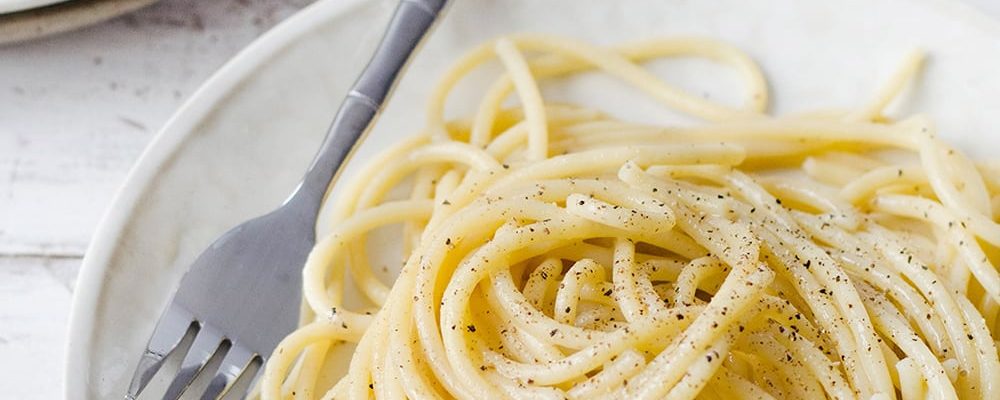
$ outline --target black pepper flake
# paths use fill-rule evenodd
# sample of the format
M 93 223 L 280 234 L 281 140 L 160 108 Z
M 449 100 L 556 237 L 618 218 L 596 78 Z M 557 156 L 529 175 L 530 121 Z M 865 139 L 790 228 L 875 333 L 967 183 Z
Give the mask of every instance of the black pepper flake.
M 476 332 L 476 328 L 475 325 L 471 325 L 471 324 L 467 326 L 468 331 L 473 333 Z
M 683 314 L 677 314 L 676 317 L 679 320 L 683 320 L 685 318 Z

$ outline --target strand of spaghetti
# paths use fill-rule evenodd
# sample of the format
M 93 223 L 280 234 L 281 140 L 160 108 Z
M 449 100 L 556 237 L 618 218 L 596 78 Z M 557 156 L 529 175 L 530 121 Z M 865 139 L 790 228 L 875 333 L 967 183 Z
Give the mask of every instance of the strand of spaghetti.
M 272 357 L 265 367 L 263 387 L 269 391 L 262 395 L 275 399 L 280 398 L 279 390 L 281 381 L 287 373 L 290 366 L 294 359 L 293 355 L 297 354 L 305 347 L 313 342 L 326 341 L 338 339 L 357 341 L 361 336 L 361 332 L 344 327 L 338 322 L 321 320 L 300 328 L 281 341 L 275 351 L 276 355 L 287 353 L 291 355 L 287 357 Z
M 426 123 L 432 135 L 439 140 L 451 139 L 445 127 L 444 111 L 448 95 L 457 83 L 471 71 L 494 56 L 494 51 L 491 43 L 484 43 L 466 53 L 452 64 L 450 68 L 446 70 L 439 82 L 433 87 L 429 96 L 425 115 Z
M 654 145 L 615 147 L 558 156 L 538 162 L 517 170 L 505 176 L 493 185 L 493 191 L 526 181 L 551 179 L 575 175 L 585 175 L 589 172 L 605 171 L 616 168 L 629 161 L 642 165 L 659 164 L 686 164 L 703 162 L 729 165 L 738 164 L 743 158 L 743 153 L 740 148 L 723 144 L 682 144 L 680 145 Z
M 512 38 L 520 48 L 527 50 L 544 51 L 583 61 L 596 66 L 617 77 L 668 105 L 695 116 L 709 120 L 718 120 L 744 118 L 751 118 L 759 114 L 748 110 L 736 110 L 706 101 L 698 97 L 690 96 L 660 80 L 646 70 L 636 65 L 617 53 L 581 42 L 560 37 L 535 35 L 517 35 Z
M 343 396 L 345 391 L 348 380 L 344 378 L 340 378 L 321 398 L 321 400 L 334 400 Z
M 737 49 L 720 42 L 697 38 L 680 38 L 663 40 L 649 40 L 620 46 L 614 49 L 627 58 L 635 62 L 640 62 L 656 58 L 684 56 L 701 56 L 732 65 L 743 73 L 744 79 L 748 84 L 749 98 L 747 108 L 760 113 L 765 111 L 768 99 L 766 82 L 758 66 L 748 57 Z M 509 76 L 501 76 L 488 90 L 479 106 L 470 136 L 470 144 L 483 145 L 487 140 L 503 100 L 508 96 L 514 85 Z M 531 63 L 531 74 L 540 79 L 563 76 L 584 71 L 594 67 L 565 57 L 551 56 Z
M 997 351 L 997 345 L 991 338 L 991 333 L 984 323 L 982 318 L 968 299 L 959 296 L 958 303 L 964 318 L 969 323 L 970 338 L 978 349 L 977 353 L 979 360 L 979 364 L 981 392 L 984 398 L 994 398 L 1000 395 L 1000 358 Z
M 814 244 L 803 239 L 800 230 L 796 227 L 785 209 L 781 207 L 780 202 L 757 185 L 747 176 L 737 171 L 728 176 L 729 183 L 755 205 L 762 208 L 775 221 L 781 221 L 777 224 L 765 223 L 774 235 L 778 237 L 780 242 L 796 244 L 790 249 L 804 260 L 811 260 L 813 274 L 822 282 L 824 287 L 832 289 L 834 303 L 839 308 L 839 312 L 850 321 L 861 357 L 867 362 L 861 363 L 874 384 L 875 394 L 881 393 L 886 395 L 893 393 L 885 362 L 880 353 L 871 351 L 877 345 L 878 339 L 873 329 L 865 329 L 872 326 L 866 311 L 860 306 L 860 299 L 847 276 L 825 252 Z M 785 229 L 780 229 L 775 225 L 782 225 Z
M 906 275 L 914 285 L 928 297 L 937 308 L 944 309 L 939 311 L 945 322 L 945 327 L 949 332 L 960 362 L 964 361 L 963 368 L 967 373 L 973 387 L 982 384 L 977 373 L 981 369 L 981 365 L 972 361 L 976 356 L 976 351 L 970 335 L 969 325 L 971 321 L 965 319 L 956 299 L 962 296 L 952 296 L 952 291 L 948 289 L 932 274 L 922 268 L 919 259 L 915 262 L 898 240 L 892 233 L 883 228 L 869 225 L 868 230 L 873 233 L 863 237 L 874 244 L 876 248 L 891 265 Z
M 902 400 L 917 400 L 926 398 L 926 394 L 923 386 L 925 382 L 915 362 L 912 358 L 906 358 L 895 364 L 899 377 L 899 384 Z
M 891 299 L 909 310 L 909 318 L 920 330 L 924 338 L 939 356 L 946 355 L 955 345 L 949 341 L 957 339 L 954 332 L 948 337 L 949 333 L 937 310 L 933 309 L 930 303 L 908 283 L 904 280 L 903 275 L 894 269 L 876 270 L 873 266 L 881 265 L 887 261 L 877 256 L 878 252 L 867 243 L 856 239 L 841 230 L 832 228 L 816 221 L 803 221 L 802 227 L 813 236 L 838 246 L 837 251 L 833 253 L 839 256 L 843 267 L 853 276 L 858 277 L 877 289 L 887 294 Z M 861 255 L 849 253 L 850 249 L 862 249 Z M 947 326 L 955 327 L 954 323 Z
M 322 367 L 326 360 L 326 356 L 331 347 L 339 344 L 331 341 L 322 341 L 308 346 L 303 351 L 300 359 L 301 369 L 292 382 L 295 384 L 293 392 L 299 395 L 309 398 L 315 398 L 314 394 L 316 383 L 322 371 Z
M 435 198 L 435 194 L 443 188 L 436 181 L 443 179 L 443 175 L 449 173 L 458 171 L 451 169 L 446 170 L 445 165 L 428 165 L 418 169 L 413 177 L 414 181 L 409 196 L 409 200 L 425 200 L 429 198 Z M 417 244 L 426 224 L 422 221 L 407 221 L 403 228 L 403 254 L 409 254 Z M 359 237 L 351 248 L 352 252 L 352 258 L 351 262 L 355 262 L 354 258 L 358 258 L 362 268 L 368 268 L 368 257 L 364 256 L 366 252 L 365 243 L 365 237 Z
M 713 376 L 717 379 L 722 380 L 724 385 L 727 386 L 726 395 L 733 396 L 732 398 L 754 400 L 772 400 L 776 399 L 772 395 L 755 384 L 747 380 L 743 377 L 730 371 L 724 367 L 720 369 L 720 373 Z
M 600 112 L 564 106 L 554 106 L 546 103 L 545 107 L 546 119 L 550 127 L 549 132 L 555 140 L 560 131 L 576 125 L 606 118 Z M 487 152 L 499 160 L 505 160 L 527 143 L 527 134 L 526 125 L 522 120 L 515 123 L 500 133 L 485 145 Z M 555 153 L 553 148 L 549 153 Z M 484 137 L 483 141 L 488 140 Z
M 804 366 L 800 358 L 792 357 L 792 353 L 781 343 L 768 334 L 762 333 L 755 333 L 748 336 L 740 348 L 748 350 L 757 355 L 763 360 L 781 371 L 786 378 L 786 383 L 796 398 L 819 398 L 824 396 L 824 392 L 816 377 L 811 375 L 810 370 Z
M 917 49 L 912 51 L 906 55 L 900 67 L 882 87 L 878 91 L 870 104 L 855 112 L 848 115 L 845 119 L 850 120 L 864 120 L 866 121 L 879 119 L 887 106 L 895 99 L 899 97 L 899 93 L 904 89 L 907 84 L 913 81 L 923 65 L 926 55 L 922 50 Z
M 824 294 L 825 290 L 809 272 L 805 261 L 792 255 L 779 245 L 780 240 L 767 230 L 757 231 L 761 239 L 763 254 L 762 258 L 768 260 L 777 273 L 793 285 L 794 289 L 806 303 L 806 307 L 800 307 L 804 310 L 811 310 L 813 319 L 831 338 L 833 345 L 830 349 L 837 351 L 833 354 L 841 356 L 848 373 L 848 377 L 856 391 L 863 393 L 872 391 L 868 377 L 862 369 L 860 351 L 851 331 L 832 301 L 825 296 L 809 296 L 810 293 Z
M 548 158 L 548 133 L 542 98 L 537 85 L 525 60 L 512 42 L 507 39 L 499 39 L 495 49 L 498 56 L 506 68 L 516 89 L 525 113 L 525 121 L 527 125 L 529 143 L 528 148 L 530 160 L 542 160 Z
M 996 301 L 1000 301 L 1000 274 L 990 263 L 989 259 L 983 251 L 980 245 L 968 230 L 962 228 L 962 222 L 955 223 L 956 218 L 949 214 L 948 210 L 937 203 L 917 197 L 893 195 L 880 195 L 872 199 L 872 207 L 881 212 L 898 215 L 922 217 L 938 227 L 941 231 L 946 233 L 943 238 L 949 240 L 956 247 L 966 266 L 976 278 L 988 295 Z M 1000 237 L 995 240 L 987 240 L 987 242 L 1000 242 Z M 964 288 L 955 288 L 965 292 Z
M 556 206 L 512 200 L 501 200 L 488 204 L 489 206 L 467 207 L 449 217 L 447 223 L 442 223 L 440 229 L 429 230 L 424 241 L 428 247 L 422 252 L 415 288 L 400 289 L 413 294 L 414 302 L 412 309 L 400 309 L 401 314 L 394 317 L 390 322 L 403 325 L 393 329 L 401 334 L 392 336 L 407 344 L 409 331 L 405 326 L 411 321 L 409 313 L 412 311 L 422 349 L 429 362 L 439 367 L 435 374 L 450 393 L 468 393 L 465 397 L 473 397 L 452 367 L 441 341 L 437 321 L 438 292 L 435 288 L 436 276 L 447 263 L 453 269 L 457 264 L 459 254 L 464 254 L 487 240 L 501 226 L 502 217 L 517 211 L 531 213 L 521 217 L 540 220 L 559 213 Z
M 561 289 L 557 291 L 554 303 L 554 319 L 565 325 L 570 325 L 575 321 L 578 311 L 583 289 L 588 285 L 592 285 L 605 280 L 605 268 L 590 259 L 584 259 L 575 262 L 567 271 L 560 284 Z M 504 277 L 505 281 L 509 279 L 509 275 Z M 505 270 L 499 273 L 504 274 Z
M 815 344 L 811 343 L 809 336 L 799 334 L 797 329 L 783 329 L 777 322 L 769 321 L 769 332 L 784 346 L 795 354 L 794 358 L 802 362 L 812 375 L 816 377 L 822 385 L 826 395 L 836 399 L 850 399 L 855 397 L 846 380 L 834 363 L 829 360 Z
M 634 243 L 628 240 L 619 238 L 615 240 L 614 249 L 614 257 L 612 269 L 613 283 L 613 296 L 628 322 L 634 321 L 649 312 L 640 298 L 638 291 L 638 278 L 634 272 Z
M 514 234 L 495 236 L 491 241 L 475 251 L 470 257 L 462 262 L 448 284 L 441 302 L 440 322 L 442 338 L 448 351 L 446 355 L 451 364 L 457 366 L 456 371 L 463 376 L 463 383 L 469 385 L 469 391 L 479 391 L 486 396 L 485 387 L 474 384 L 482 379 L 469 371 L 476 370 L 470 361 L 474 359 L 466 344 L 469 334 L 475 332 L 475 328 L 468 324 L 467 316 L 462 310 L 468 306 L 469 296 L 479 281 L 502 265 L 499 261 L 504 261 L 502 254 L 508 249 L 520 248 L 544 237 L 557 237 L 568 239 L 592 237 L 596 236 L 598 226 L 567 215 L 554 218 L 548 222 L 535 222 L 529 232 L 528 227 L 518 228 Z M 447 327 L 473 327 L 466 330 L 458 329 L 450 329 Z M 547 215 L 558 216 L 559 212 Z
M 914 358 L 917 363 L 921 367 L 921 371 L 927 380 L 929 392 L 933 393 L 934 397 L 940 399 L 957 399 L 958 395 L 940 363 L 919 339 L 918 335 L 911 330 L 899 314 L 898 310 L 891 306 L 882 296 L 866 285 L 860 284 L 858 290 L 864 294 L 862 298 L 867 308 L 873 312 L 873 321 L 877 329 L 886 333 L 886 336 L 908 356 Z
M 656 356 L 643 371 L 617 393 L 635 399 L 654 398 L 665 395 L 684 374 L 684 366 L 690 364 L 702 348 L 713 341 L 719 332 L 724 332 L 734 324 L 743 312 L 747 310 L 773 278 L 775 274 L 765 266 L 759 265 L 737 265 L 725 282 L 719 292 L 681 337 L 665 351 Z M 652 386 L 650 382 L 659 382 Z
M 927 182 L 926 176 L 921 168 L 917 167 L 895 166 L 887 166 L 874 169 L 852 181 L 844 185 L 840 191 L 840 196 L 850 203 L 859 205 L 873 196 L 879 189 L 890 186 L 894 184 L 923 184 Z
M 728 353 L 734 338 L 737 334 L 735 326 L 730 329 L 702 352 L 704 358 L 698 358 L 687 368 L 687 372 L 681 379 L 667 394 L 664 398 L 670 400 L 688 399 L 693 398 L 703 391 L 720 368 L 723 362 L 722 354 Z
M 490 299 L 497 302 L 497 310 L 504 316 L 511 319 L 513 325 L 519 329 L 540 337 L 550 336 L 552 340 L 558 341 L 562 346 L 574 349 L 583 348 L 603 339 L 608 333 L 592 330 L 582 329 L 571 324 L 550 319 L 546 316 L 535 313 L 527 315 L 534 308 L 521 293 L 516 290 L 508 271 L 501 271 L 492 277 L 491 295 Z M 549 265 L 558 266 L 557 262 Z M 549 336 L 548 332 L 556 332 Z
M 721 274 L 725 274 L 729 272 L 729 266 L 723 263 L 718 258 L 709 256 L 710 257 L 701 257 L 693 260 L 684 267 L 679 275 L 676 279 L 673 302 L 676 304 L 685 304 L 693 301 L 700 281 L 707 278 L 712 275 Z
M 429 135 L 419 134 L 402 141 L 379 154 L 360 170 L 353 178 L 342 185 L 342 190 L 336 198 L 330 200 L 332 211 L 329 219 L 329 223 L 335 224 L 349 217 L 355 210 L 358 196 L 382 168 L 392 160 L 400 158 L 417 147 L 426 144 L 430 139 Z
M 948 178 L 947 170 L 940 156 L 941 151 L 939 142 L 924 128 L 920 137 L 921 146 L 919 153 L 921 160 L 927 172 L 928 180 L 937 197 L 963 220 L 969 220 L 978 230 L 985 229 L 992 233 L 1000 232 L 1000 224 L 992 221 L 990 216 L 983 214 L 991 211 L 987 201 L 976 201 L 967 199 Z M 964 178 L 964 184 L 979 188 L 975 192 L 981 192 L 983 183 L 981 179 L 973 168 L 973 174 Z M 1000 241 L 993 236 L 987 234 L 983 237 L 992 241 Z M 955 150 L 949 150 L 949 155 L 959 157 Z M 979 195 L 973 199 L 983 199 Z
M 310 254 L 303 269 L 304 295 L 314 311 L 317 315 L 322 315 L 341 304 L 338 297 L 328 297 L 324 287 L 326 281 L 327 267 L 350 240 L 355 236 L 366 233 L 379 226 L 395 223 L 405 220 L 424 218 L 432 212 L 433 204 L 429 201 L 405 201 L 386 203 L 377 207 L 364 210 L 345 221 L 333 232 L 319 241 Z
M 471 168 L 482 171 L 496 171 L 502 168 L 497 161 L 481 150 L 464 143 L 451 142 L 447 143 L 436 143 L 416 149 L 405 157 L 385 165 L 359 195 L 358 208 L 362 209 L 373 205 L 382 200 L 382 196 L 389 192 L 389 188 L 394 186 L 415 171 L 422 167 L 432 163 L 459 163 L 467 165 Z
M 594 398 L 599 395 L 609 392 L 614 387 L 621 385 L 623 381 L 640 371 L 646 364 L 646 360 L 644 356 L 632 350 L 626 350 L 619 355 L 616 359 L 603 366 L 600 372 L 584 381 L 573 386 L 567 393 L 570 398 L 577 399 Z
M 739 353 L 733 352 L 733 354 L 738 354 L 742 355 L 747 359 L 755 379 L 755 383 L 759 386 L 766 387 L 768 392 L 773 393 L 775 398 L 784 399 L 794 399 L 783 379 L 784 375 L 777 367 L 762 361 L 759 356 L 747 353 Z
M 930 129 L 922 131 L 920 136 L 921 148 L 919 153 L 923 165 L 932 172 L 929 178 L 932 187 L 943 204 L 977 216 L 985 216 L 988 220 L 992 217 L 989 205 L 989 196 L 981 175 L 972 162 L 960 151 L 936 139 Z
M 505 375 L 526 381 L 531 380 L 538 383 L 567 381 L 576 376 L 581 376 L 614 358 L 619 353 L 638 343 L 656 338 L 673 337 L 689 324 L 682 321 L 691 321 L 702 310 L 704 306 L 675 307 L 662 314 L 652 314 L 608 334 L 605 338 L 562 359 L 538 364 L 532 363 L 519 363 L 499 357 L 487 357 L 496 369 Z

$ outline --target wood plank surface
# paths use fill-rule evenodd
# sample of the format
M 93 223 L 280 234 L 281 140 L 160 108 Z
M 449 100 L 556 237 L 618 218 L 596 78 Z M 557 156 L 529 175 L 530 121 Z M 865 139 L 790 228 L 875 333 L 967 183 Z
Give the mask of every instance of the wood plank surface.
M 130 167 L 150 139 L 180 104 L 214 71 L 251 40 L 310 1 L 226 0 L 165 0 L 143 10 L 87 29 L 37 41 L 0 47 L 0 254 L 82 255 L 95 226 Z

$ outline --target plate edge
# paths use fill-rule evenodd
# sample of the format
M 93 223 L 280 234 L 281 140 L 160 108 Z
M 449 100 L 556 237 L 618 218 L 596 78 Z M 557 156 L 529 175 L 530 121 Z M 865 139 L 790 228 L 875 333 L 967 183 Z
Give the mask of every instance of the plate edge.
M 361 4 L 364 0 L 322 0 L 306 7 L 268 31 L 241 50 L 208 78 L 170 117 L 142 152 L 120 186 L 97 226 L 82 262 L 72 300 L 67 333 L 64 379 L 64 392 L 67 399 L 89 398 L 89 350 L 93 339 L 96 305 L 104 284 L 104 276 L 125 227 L 158 173 L 194 129 L 215 107 L 219 100 L 227 95 L 254 70 L 260 67 L 294 40 L 318 28 L 325 22 Z

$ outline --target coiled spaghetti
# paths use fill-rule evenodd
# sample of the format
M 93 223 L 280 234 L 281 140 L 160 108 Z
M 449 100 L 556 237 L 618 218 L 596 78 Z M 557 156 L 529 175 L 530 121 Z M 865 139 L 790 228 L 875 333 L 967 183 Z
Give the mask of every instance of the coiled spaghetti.
M 921 115 L 895 121 L 882 112 L 918 71 L 923 55 L 915 53 L 870 104 L 854 112 L 778 117 L 766 116 L 767 86 L 758 67 L 742 51 L 707 39 L 667 39 L 603 48 L 560 37 L 519 35 L 484 43 L 456 62 L 431 96 L 424 132 L 377 157 L 334 200 L 330 233 L 316 245 L 304 270 L 304 325 L 285 339 L 268 362 L 260 390 L 263 398 L 628 398 L 632 399 L 831 398 L 1000 398 L 1000 368 L 996 340 L 1000 279 L 996 266 L 1000 258 L 1000 166 L 977 164 L 935 137 L 933 124 Z M 597 110 L 544 101 L 539 85 L 544 81 L 595 70 L 622 80 L 669 107 L 707 122 L 693 126 L 649 126 L 620 121 Z M 733 67 L 745 78 L 748 96 L 743 107 L 732 107 L 683 92 L 639 66 L 642 62 L 662 57 L 701 57 Z M 472 119 L 444 121 L 445 98 L 465 75 L 494 59 L 505 68 L 483 95 Z M 369 265 L 367 238 L 374 229 L 403 225 L 405 266 L 394 282 L 380 282 Z M 352 282 L 374 307 L 370 310 L 347 310 L 343 303 L 346 282 Z M 335 377 L 337 353 L 352 350 L 346 375 Z M 402 199 L 389 194 L 403 187 L 410 193 Z

